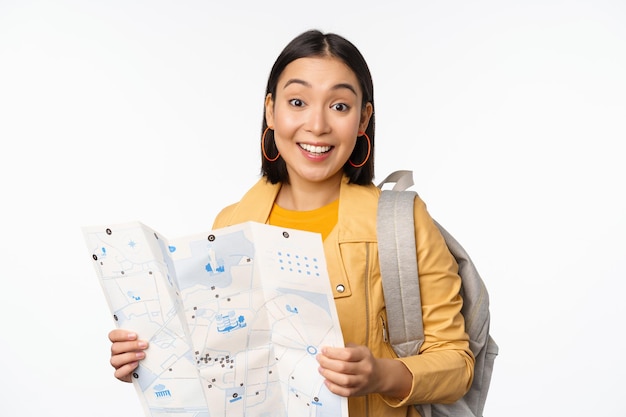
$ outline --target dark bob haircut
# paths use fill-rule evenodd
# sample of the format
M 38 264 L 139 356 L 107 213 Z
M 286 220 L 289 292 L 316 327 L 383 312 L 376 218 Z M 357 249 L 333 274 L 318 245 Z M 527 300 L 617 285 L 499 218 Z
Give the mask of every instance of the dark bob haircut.
M 266 93 L 276 97 L 276 93 L 278 81 L 285 68 L 292 62 L 300 58 L 313 57 L 332 57 L 341 60 L 353 71 L 360 84 L 363 95 L 362 110 L 370 102 L 374 111 L 373 83 L 367 63 L 358 49 L 348 40 L 336 34 L 329 33 L 325 34 L 317 30 L 310 30 L 296 37 L 285 47 L 276 60 L 272 68 L 267 82 Z M 374 177 L 375 112 L 373 111 L 366 132 L 371 142 L 371 149 L 369 158 L 363 166 L 356 168 L 346 162 L 343 168 L 343 172 L 349 179 L 350 183 L 365 185 L 371 183 Z M 275 184 L 279 182 L 288 183 L 289 179 L 285 162 L 281 156 L 274 162 L 268 161 L 261 152 L 262 165 L 261 172 L 271 183 Z M 368 147 L 366 140 L 358 140 L 349 160 L 356 161 L 362 161 L 367 157 Z M 265 144 L 261 140 L 261 146 L 265 146 L 265 152 L 271 157 L 278 154 L 273 135 L 273 130 L 269 130 L 266 135 Z M 261 134 L 266 131 L 265 107 L 264 111 Z

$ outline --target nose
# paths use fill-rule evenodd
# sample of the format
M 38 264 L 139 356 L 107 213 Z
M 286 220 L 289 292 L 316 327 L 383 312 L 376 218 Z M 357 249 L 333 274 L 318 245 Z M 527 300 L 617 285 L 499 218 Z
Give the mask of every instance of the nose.
M 330 128 L 327 111 L 329 110 L 323 106 L 314 108 L 310 108 L 309 111 L 307 123 L 307 130 L 314 134 L 318 136 L 329 132 Z

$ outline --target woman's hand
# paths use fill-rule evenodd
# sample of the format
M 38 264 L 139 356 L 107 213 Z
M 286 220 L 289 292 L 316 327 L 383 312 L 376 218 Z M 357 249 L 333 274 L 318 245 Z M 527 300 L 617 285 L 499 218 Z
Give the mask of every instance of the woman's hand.
M 325 383 L 329 390 L 338 395 L 346 397 L 366 395 L 372 393 L 379 393 L 401 399 L 405 397 L 410 393 L 412 384 L 412 376 L 410 372 L 402 362 L 391 359 L 380 359 L 374 358 L 370 350 L 365 346 L 349 344 L 344 348 L 324 347 L 317 357 L 320 374 L 326 379 Z
M 138 340 L 138 334 L 120 329 L 112 330 L 108 335 L 109 339 L 112 342 L 110 363 L 115 369 L 114 375 L 118 379 L 124 382 L 131 382 L 131 374 L 137 367 L 140 360 L 146 357 L 144 350 L 148 348 L 148 343 L 143 340 Z

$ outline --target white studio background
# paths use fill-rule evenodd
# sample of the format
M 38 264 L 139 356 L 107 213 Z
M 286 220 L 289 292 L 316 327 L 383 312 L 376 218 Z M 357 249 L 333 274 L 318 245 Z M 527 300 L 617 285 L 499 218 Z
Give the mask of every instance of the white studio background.
M 622 403 L 626 365 L 624 350 L 626 222 L 624 143 L 626 127 L 626 2 L 595 0 L 396 2 L 392 1 L 244 2 L 174 1 L 0 0 L 0 258 L 2 269 L 0 355 L 0 416 L 141 416 L 134 389 L 113 379 L 106 334 L 114 327 L 82 237 L 80 226 L 139 220 L 170 237 L 208 230 L 218 209 L 237 200 L 258 177 L 260 128 L 265 81 L 275 57 L 289 40 L 310 27 L 340 33 L 356 43 L 370 64 L 376 87 L 378 181 L 394 169 L 413 169 L 417 188 L 432 212 L 467 248 L 487 281 L 492 303 L 492 331 L 500 347 L 485 416 L 626 416 Z

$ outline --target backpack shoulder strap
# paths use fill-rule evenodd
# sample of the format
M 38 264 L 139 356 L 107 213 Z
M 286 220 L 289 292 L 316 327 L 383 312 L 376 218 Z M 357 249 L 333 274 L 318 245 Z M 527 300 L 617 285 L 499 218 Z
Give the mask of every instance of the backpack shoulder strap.
M 391 173 L 382 181 L 378 184 L 378 188 L 383 188 L 387 184 L 394 183 L 393 190 L 398 191 L 403 191 L 409 188 L 414 185 L 414 183 L 412 175 L 412 171 L 408 170 L 399 170 Z
M 412 185 L 411 171 L 397 171 L 391 175 L 378 186 L 381 187 L 388 182 L 397 181 L 395 190 L 382 190 L 378 204 L 377 229 L 379 258 L 387 316 L 387 326 L 390 342 L 398 356 L 403 357 L 417 354 L 424 340 L 422 316 L 416 252 L 414 220 L 414 201 L 417 194 L 413 191 L 400 191 L 405 188 Z

